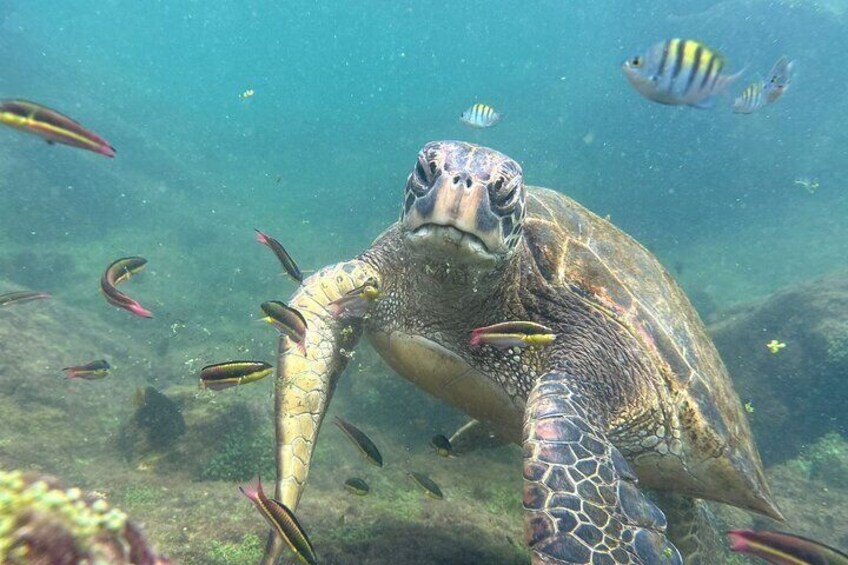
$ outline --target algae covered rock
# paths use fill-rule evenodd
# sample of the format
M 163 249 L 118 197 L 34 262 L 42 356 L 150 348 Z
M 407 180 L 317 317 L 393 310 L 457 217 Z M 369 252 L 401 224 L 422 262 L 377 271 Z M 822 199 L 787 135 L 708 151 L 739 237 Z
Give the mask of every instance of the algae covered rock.
M 120 447 L 125 456 L 129 460 L 163 455 L 186 431 L 185 422 L 182 415 L 180 406 L 167 396 L 153 387 L 148 386 L 137 390 L 134 401 L 135 410 L 130 419 L 121 429 L 120 438 Z
M 848 272 L 818 279 L 780 292 L 761 303 L 735 311 L 724 321 L 710 327 L 715 342 L 734 380 L 736 388 L 743 402 L 749 403 L 750 418 L 764 461 L 769 464 L 793 457 L 807 444 L 830 432 L 845 432 L 848 428 L 848 411 L 844 408 L 848 391 Z M 786 345 L 774 352 L 766 345 L 773 340 Z
M 829 433 L 807 448 L 802 454 L 801 460 L 809 469 L 810 478 L 818 479 L 832 487 L 848 490 L 848 441 L 839 434 L 835 433 Z
M 131 522 L 123 512 L 110 506 L 105 500 L 84 494 L 77 488 L 66 489 L 53 477 L 26 475 L 18 471 L 0 471 L 0 561 L 5 565 L 28 565 L 33 564 L 66 565 L 105 563 L 115 564 L 164 565 L 171 562 L 159 556 L 150 548 L 138 527 Z

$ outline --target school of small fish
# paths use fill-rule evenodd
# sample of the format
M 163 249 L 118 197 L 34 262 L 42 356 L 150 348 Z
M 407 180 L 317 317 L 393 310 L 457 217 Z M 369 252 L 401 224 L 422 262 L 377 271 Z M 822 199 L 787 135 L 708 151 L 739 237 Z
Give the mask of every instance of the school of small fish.
M 622 63 L 622 71 L 635 90 L 648 100 L 666 105 L 711 108 L 743 74 L 744 70 L 727 73 L 725 58 L 717 51 L 696 40 L 675 38 L 656 43 Z M 51 145 L 58 143 L 111 157 L 117 152 L 106 140 L 63 114 L 34 102 L 20 99 L 0 100 L 0 123 L 24 132 L 39 136 Z M 793 535 L 762 531 L 735 530 L 730 532 L 731 550 L 757 556 L 771 563 L 823 563 L 848 564 L 848 557 L 834 549 Z M 282 503 L 266 496 L 258 477 L 256 484 L 239 488 L 298 557 L 309 564 L 318 563 L 315 550 L 293 512 Z M 486 327 L 470 328 L 469 347 L 492 347 L 501 349 L 550 346 L 558 337 L 553 329 L 531 321 L 514 320 L 498 322 Z M 751 83 L 732 101 L 732 112 L 739 114 L 751 114 L 775 102 L 787 92 L 793 80 L 795 62 L 782 55 L 773 66 L 765 79 Z M 199 381 L 201 389 L 218 391 L 260 381 L 274 372 L 273 366 L 262 361 L 234 360 L 204 366 L 200 372 Z M 116 287 L 144 269 L 147 259 L 133 255 L 113 261 L 101 275 L 100 290 L 108 303 L 143 318 L 152 318 L 152 313 Z M 262 302 L 263 320 L 274 326 L 302 354 L 306 353 L 308 325 L 300 312 L 280 301 Z M 370 280 L 331 303 L 328 307 L 333 318 L 365 317 L 374 303 L 382 297 L 376 282 Z M 359 428 L 337 415 L 334 422 L 369 463 L 382 468 L 384 459 L 373 441 Z M 504 114 L 488 104 L 477 102 L 460 114 L 461 122 L 473 128 L 490 128 L 503 120 Z M 257 229 L 257 241 L 272 251 L 289 277 L 298 284 L 303 282 L 303 273 L 283 245 L 276 239 Z M 106 359 L 63 368 L 68 379 L 97 380 L 107 378 L 112 367 Z M 51 297 L 47 292 L 14 291 L 0 294 L 0 309 Z M 441 488 L 426 474 L 409 471 L 408 476 L 428 497 L 444 499 Z M 442 434 L 432 437 L 430 444 L 440 457 L 454 457 L 451 442 Z M 372 491 L 365 479 L 352 477 L 345 481 L 344 488 L 355 495 L 364 496 Z M 786 345 L 773 339 L 766 347 L 775 354 Z M 256 93 L 253 89 L 245 89 L 239 97 L 248 100 Z

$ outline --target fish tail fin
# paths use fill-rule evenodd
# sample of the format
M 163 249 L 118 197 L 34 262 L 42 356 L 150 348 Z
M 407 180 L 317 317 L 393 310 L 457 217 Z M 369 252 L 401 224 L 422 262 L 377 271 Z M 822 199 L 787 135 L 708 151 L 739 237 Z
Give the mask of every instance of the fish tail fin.
M 264 496 L 261 480 L 261 476 L 257 474 L 256 478 L 244 485 L 239 486 L 239 491 L 252 501 L 257 501 Z
M 258 229 L 254 228 L 257 234 L 256 239 L 260 244 L 267 245 L 268 241 L 268 236 Z
M 731 75 L 720 76 L 718 80 L 719 81 L 718 86 L 715 90 L 717 92 L 721 92 L 737 81 L 748 71 L 749 65 L 746 64 L 741 70 Z
M 143 318 L 153 318 L 152 312 L 143 307 L 141 304 L 136 301 L 132 301 L 134 302 L 128 306 L 127 310 L 136 315 Z
M 65 371 L 68 379 L 74 379 L 79 377 L 78 371 L 72 368 L 64 368 L 61 370 Z
M 303 339 L 297 343 L 297 348 L 300 353 L 305 356 L 306 354 L 305 338 Z
M 730 542 L 730 550 L 736 552 L 744 552 L 748 546 L 748 542 L 745 536 L 746 530 L 731 530 L 726 532 Z
M 690 106 L 700 109 L 711 109 L 715 107 L 716 103 L 716 96 L 713 96 L 706 98 L 697 102 L 690 104 Z

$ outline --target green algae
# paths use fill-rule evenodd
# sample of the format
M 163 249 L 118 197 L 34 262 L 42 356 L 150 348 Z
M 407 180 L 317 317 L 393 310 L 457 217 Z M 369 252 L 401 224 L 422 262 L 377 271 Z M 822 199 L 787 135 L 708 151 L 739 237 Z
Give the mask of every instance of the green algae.
M 848 488 L 848 442 L 839 434 L 834 432 L 825 435 L 815 443 L 808 447 L 802 457 L 808 462 L 809 474 L 811 478 L 822 480 L 831 486 L 841 488 Z
M 207 555 L 208 565 L 253 565 L 261 559 L 264 549 L 264 543 L 257 535 L 250 533 L 243 536 L 240 542 L 236 543 L 216 540 L 212 540 Z
M 145 485 L 129 485 L 123 493 L 123 499 L 126 505 L 133 507 L 140 505 L 154 503 L 159 501 L 163 498 L 156 489 Z
M 12 564 L 27 562 L 28 556 L 27 536 L 23 535 L 29 528 L 29 524 L 37 520 L 48 520 L 57 528 L 71 536 L 76 547 L 82 552 L 96 551 L 97 546 L 95 538 L 105 533 L 118 534 L 123 531 L 126 524 L 126 515 L 121 511 L 110 507 L 105 500 L 100 499 L 88 504 L 83 498 L 82 492 L 77 488 L 62 489 L 51 486 L 43 480 L 28 483 L 20 471 L 0 472 L 0 562 Z
M 832 323 L 828 325 L 828 331 L 825 336 L 827 359 L 829 363 L 841 366 L 848 363 L 848 321 L 844 321 L 837 323 Z
M 227 416 L 227 422 L 222 426 L 225 431 L 222 439 L 216 443 L 216 451 L 202 468 L 199 476 L 203 480 L 244 481 L 250 479 L 258 473 L 265 476 L 274 476 L 275 472 L 273 450 L 268 448 L 274 444 L 271 426 L 258 424 L 245 405 L 237 405 Z

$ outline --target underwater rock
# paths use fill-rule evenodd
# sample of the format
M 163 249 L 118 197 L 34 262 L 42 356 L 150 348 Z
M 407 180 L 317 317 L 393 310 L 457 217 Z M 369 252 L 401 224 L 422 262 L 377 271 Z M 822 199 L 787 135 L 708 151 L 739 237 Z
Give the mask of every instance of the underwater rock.
M 831 486 L 848 491 L 848 441 L 837 433 L 829 433 L 804 450 L 800 458 L 802 462 L 808 465 L 810 478 L 817 479 Z
M 781 291 L 760 303 L 739 309 L 725 316 L 725 321 L 711 326 L 710 331 L 735 384 L 736 389 L 743 403 L 749 403 L 749 419 L 757 439 L 763 460 L 768 465 L 795 457 L 803 447 L 830 432 L 848 429 L 848 413 L 845 409 L 845 399 L 848 392 L 845 377 L 848 372 L 848 272 L 822 278 Z M 774 353 L 766 346 L 772 339 L 787 345 Z
M 199 393 L 195 385 L 174 385 L 168 388 L 169 398 L 179 406 L 185 422 L 185 435 L 168 447 L 142 456 L 137 462 L 145 467 L 155 466 L 157 472 L 183 472 L 194 480 L 248 481 L 259 473 L 263 476 L 274 476 L 274 429 L 272 417 L 273 403 L 268 402 L 268 395 L 261 382 L 218 392 L 208 391 Z
M 179 405 L 153 387 L 149 386 L 143 389 L 139 388 L 135 396 L 135 411 L 129 421 L 123 426 L 120 436 L 120 448 L 128 460 L 133 460 L 137 458 L 154 457 L 161 454 L 174 444 L 176 440 L 186 432 L 186 427 Z
M 25 474 L 19 471 L 0 471 L 0 559 L 4 564 L 15 565 L 33 564 L 72 565 L 80 563 L 97 563 L 149 565 L 168 565 L 170 561 L 154 552 L 137 526 L 131 522 L 123 512 L 110 506 L 104 499 L 84 494 L 77 488 L 66 489 L 54 477 Z

